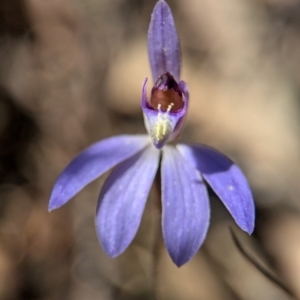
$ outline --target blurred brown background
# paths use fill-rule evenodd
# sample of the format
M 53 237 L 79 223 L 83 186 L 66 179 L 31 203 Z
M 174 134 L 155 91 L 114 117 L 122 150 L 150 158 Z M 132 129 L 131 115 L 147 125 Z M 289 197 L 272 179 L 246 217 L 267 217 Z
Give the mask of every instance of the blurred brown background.
M 147 56 L 146 37 L 150 14 L 156 1 L 136 0 L 0 0 L 0 300 L 36 299 L 105 300 L 124 299 L 201 300 L 271 300 L 292 299 L 284 291 L 264 277 L 238 250 L 230 237 L 228 226 L 233 226 L 244 248 L 263 265 L 278 276 L 300 299 L 300 134 L 300 0 L 169 0 L 182 43 L 183 62 L 182 79 L 188 83 L 191 97 L 189 116 L 182 140 L 208 144 L 224 152 L 239 164 L 249 179 L 257 205 L 257 221 L 255 234 L 251 238 L 235 227 L 232 220 L 219 201 L 212 195 L 212 223 L 205 244 L 193 260 L 179 269 L 171 262 L 161 241 L 159 207 L 159 190 L 154 187 L 149 199 L 143 222 L 133 245 L 119 258 L 112 260 L 105 255 L 98 243 L 94 227 L 94 213 L 98 196 L 104 177 L 89 186 L 64 207 L 49 214 L 47 210 L 48 199 L 55 179 L 72 157 L 89 144 L 105 137 L 117 134 L 145 132 L 140 106 L 141 84 L 145 76 L 151 78 Z

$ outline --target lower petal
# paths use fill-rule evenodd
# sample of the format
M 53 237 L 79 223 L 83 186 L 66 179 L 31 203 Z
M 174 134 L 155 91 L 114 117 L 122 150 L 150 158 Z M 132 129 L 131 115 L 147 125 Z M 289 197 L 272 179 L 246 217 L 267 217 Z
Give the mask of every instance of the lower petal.
M 172 259 L 178 267 L 189 261 L 198 251 L 206 236 L 209 224 L 210 214 L 209 202 L 206 187 L 199 173 L 194 167 L 187 163 L 175 147 L 167 146 L 163 149 L 162 172 L 162 206 L 163 210 L 162 223 L 164 240 L 169 253 Z
M 135 236 L 140 224 L 147 198 L 158 168 L 160 152 L 151 145 L 143 151 L 126 160 L 115 168 L 105 183 L 99 197 L 99 201 L 96 214 L 96 229 L 101 244 L 107 254 L 111 257 L 115 257 L 125 251 Z
M 196 146 L 178 145 L 177 148 L 187 161 L 193 165 L 199 170 L 204 178 L 208 183 L 224 204 L 238 225 L 242 229 L 250 234 L 254 231 L 255 209 L 252 194 L 246 179 L 242 172 L 232 161 L 222 154 L 210 148 L 203 146 Z

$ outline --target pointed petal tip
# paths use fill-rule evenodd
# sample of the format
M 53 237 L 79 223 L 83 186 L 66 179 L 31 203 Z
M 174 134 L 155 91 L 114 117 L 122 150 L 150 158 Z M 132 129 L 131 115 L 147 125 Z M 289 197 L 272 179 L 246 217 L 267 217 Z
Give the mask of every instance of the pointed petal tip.
M 102 242 L 100 240 L 100 244 L 102 248 L 105 253 L 109 258 L 114 259 L 119 256 L 124 252 L 128 249 L 126 247 L 124 250 L 120 251 L 116 251 L 116 249 L 108 249 L 108 248 L 103 246 Z
M 191 258 L 185 259 L 187 258 L 183 259 L 182 257 L 178 258 L 171 257 L 172 260 L 175 265 L 179 268 L 186 264 L 187 263 L 191 260 Z
M 48 212 L 50 212 L 59 208 L 66 204 L 69 201 L 62 201 L 64 200 L 64 196 L 61 193 L 61 188 L 59 185 L 55 184 L 52 191 L 49 202 L 48 203 Z
M 63 205 L 57 205 L 53 204 L 54 200 L 53 203 L 50 199 L 48 207 L 48 212 L 52 212 L 52 211 L 57 209 L 61 207 Z
M 169 252 L 169 250 L 168 250 L 170 257 L 174 264 L 179 268 L 186 264 L 194 258 L 197 253 L 197 252 L 191 255 L 184 254 L 178 255 L 179 254 Z
M 124 245 L 118 244 L 116 246 L 116 241 L 111 241 L 105 238 L 107 237 L 102 238 L 103 234 L 103 233 L 100 232 L 98 228 L 99 227 L 97 224 L 97 219 L 96 221 L 96 230 L 98 238 L 99 243 L 101 247 L 107 256 L 112 259 L 116 258 L 122 254 L 127 250 L 130 245 L 132 241 L 129 242 Z
M 255 227 L 254 220 L 245 220 L 247 221 L 241 220 L 237 217 L 232 215 L 233 218 L 237 226 L 242 230 L 250 235 L 253 233 Z M 229 212 L 232 214 L 230 211 Z
M 255 224 L 254 223 L 249 225 L 248 224 L 247 228 L 243 228 L 241 227 L 242 230 L 246 232 L 250 235 L 252 234 L 254 230 Z
M 247 209 L 247 215 L 246 213 L 244 217 L 241 217 L 241 215 L 237 216 L 233 216 L 234 219 L 237 225 L 244 231 L 250 235 L 252 234 L 255 228 L 255 212 L 254 201 L 252 197 L 251 200 L 253 205 L 252 207 L 248 206 Z
M 54 203 L 58 202 L 56 201 L 57 200 L 52 198 L 54 197 L 51 197 L 48 204 L 48 212 L 50 212 L 60 207 L 56 205 Z
M 151 13 L 155 13 L 157 10 L 161 9 L 162 5 L 164 5 L 168 7 L 170 6 L 163 0 L 158 0 L 153 9 L 153 12 Z
M 170 6 L 167 4 L 165 0 L 160 0 L 156 3 L 155 7 L 156 7 L 160 5 L 164 5 L 168 7 Z

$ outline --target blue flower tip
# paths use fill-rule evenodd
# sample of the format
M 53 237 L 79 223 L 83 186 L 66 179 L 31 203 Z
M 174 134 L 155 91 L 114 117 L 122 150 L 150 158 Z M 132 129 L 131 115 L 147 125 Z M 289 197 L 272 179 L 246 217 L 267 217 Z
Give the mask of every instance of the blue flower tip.
M 63 205 L 57 205 L 57 201 L 56 201 L 52 198 L 51 197 L 48 205 L 48 212 L 50 212 L 56 209 L 61 207 Z M 56 206 L 55 204 L 56 202 Z
M 122 250 L 112 249 L 107 249 L 101 244 L 103 249 L 107 256 L 111 258 L 112 259 L 113 259 L 121 255 L 126 249 Z
M 158 0 L 156 4 L 153 11 L 155 11 L 161 9 L 169 8 L 169 6 L 166 2 L 165 0 Z
M 175 265 L 179 268 L 183 266 L 185 264 L 190 261 L 192 257 L 182 257 L 184 256 L 175 257 L 169 253 L 170 256 Z
M 248 224 L 243 226 L 240 225 L 240 228 L 244 231 L 248 233 L 250 235 L 253 233 L 254 229 L 254 223 L 250 223 L 252 224 Z
M 110 243 L 113 241 L 103 238 L 103 232 L 99 231 L 99 229 L 96 222 L 96 229 L 99 243 L 104 251 L 108 257 L 112 258 L 112 259 L 117 257 L 123 253 L 128 247 L 128 244 L 126 247 L 119 245 L 114 244 L 116 243 Z
M 254 230 L 254 226 L 253 226 L 247 230 L 246 231 L 250 236 L 252 234 Z
M 180 263 L 176 263 L 174 260 L 175 265 L 179 268 L 183 266 L 185 263 L 186 262 Z
M 113 253 L 109 253 L 105 251 L 105 252 L 109 258 L 113 259 L 119 256 L 121 254 Z
M 179 268 L 181 267 L 189 261 L 190 259 L 186 260 L 182 260 L 178 261 L 173 260 L 174 264 Z
M 49 205 L 48 207 L 48 211 L 49 213 L 55 209 L 55 207 Z

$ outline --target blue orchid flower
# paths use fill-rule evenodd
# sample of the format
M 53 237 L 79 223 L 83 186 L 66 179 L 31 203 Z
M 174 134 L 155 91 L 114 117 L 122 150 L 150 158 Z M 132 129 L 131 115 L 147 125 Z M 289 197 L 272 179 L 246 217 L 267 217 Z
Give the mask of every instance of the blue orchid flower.
M 164 242 L 171 258 L 178 267 L 185 264 L 197 253 L 206 236 L 210 221 L 210 207 L 206 184 L 209 184 L 228 210 L 239 227 L 250 234 L 254 228 L 255 211 L 253 199 L 247 181 L 239 168 L 229 159 L 217 151 L 202 145 L 168 144 L 177 138 L 183 126 L 188 107 L 189 95 L 186 83 L 180 80 L 181 58 L 179 40 L 170 8 L 164 0 L 159 0 L 153 10 L 148 35 L 148 48 L 154 85 L 151 91 L 150 101 L 147 99 L 146 86 L 147 79 L 145 79 L 142 91 L 141 106 L 149 135 L 122 135 L 108 138 L 94 144 L 86 149 L 69 164 L 57 179 L 53 189 L 49 204 L 49 211 L 59 208 L 67 202 L 87 185 L 110 169 L 113 168 L 100 193 L 96 214 L 96 228 L 100 243 L 108 256 L 115 257 L 124 252 L 133 240 L 138 230 L 149 192 L 159 167 L 161 174 L 162 208 L 162 227 Z

